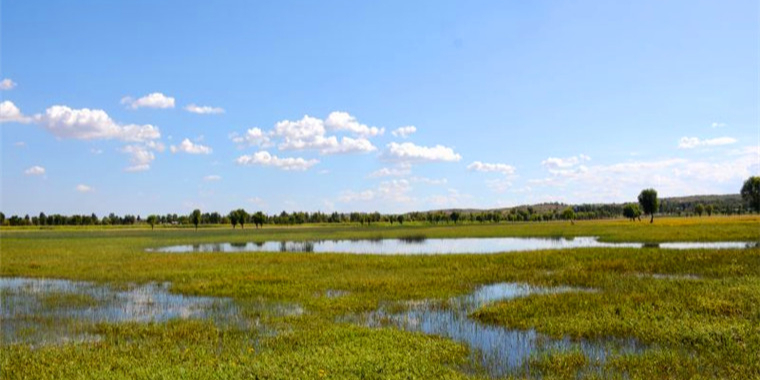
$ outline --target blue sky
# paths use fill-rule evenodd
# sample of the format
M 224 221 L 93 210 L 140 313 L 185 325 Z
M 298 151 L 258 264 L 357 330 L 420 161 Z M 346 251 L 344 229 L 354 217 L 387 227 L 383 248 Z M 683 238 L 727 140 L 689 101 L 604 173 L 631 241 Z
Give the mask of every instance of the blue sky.
M 90 1 L 37 1 L 5 0 L 0 8 L 0 102 L 3 213 L 185 213 L 195 208 L 224 212 L 241 207 L 269 212 L 300 210 L 397 212 L 456 207 L 490 208 L 549 201 L 576 203 L 633 201 L 641 188 L 656 187 L 661 196 L 737 193 L 744 179 L 760 173 L 760 143 L 758 79 L 760 32 L 757 1 L 609 2 L 603 1 L 471 2 L 423 1 L 408 2 Z

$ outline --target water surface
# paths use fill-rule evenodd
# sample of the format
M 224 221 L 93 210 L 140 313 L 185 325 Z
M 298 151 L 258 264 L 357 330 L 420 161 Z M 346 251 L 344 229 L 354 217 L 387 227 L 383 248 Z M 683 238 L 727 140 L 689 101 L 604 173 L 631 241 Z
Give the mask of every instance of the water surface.
M 601 242 L 595 237 L 555 238 L 512 238 L 467 238 L 433 239 L 418 238 L 410 239 L 344 240 L 296 241 L 275 241 L 248 243 L 211 243 L 170 246 L 147 250 L 151 252 L 180 253 L 228 252 L 295 252 L 405 255 L 428 254 L 484 254 L 506 252 L 584 248 L 651 248 L 674 249 L 741 249 L 756 246 L 756 243 L 738 242 L 673 242 L 656 244 L 632 243 L 617 243 Z
M 555 351 L 578 350 L 584 353 L 595 365 L 594 370 L 603 375 L 602 365 L 608 356 L 612 355 L 639 352 L 645 348 L 634 339 L 583 340 L 575 341 L 568 339 L 554 339 L 533 330 L 520 330 L 482 323 L 469 317 L 470 314 L 488 303 L 531 295 L 552 294 L 577 291 L 591 291 L 593 290 L 564 287 L 546 288 L 517 283 L 501 283 L 481 287 L 471 294 L 450 299 L 445 302 L 431 300 L 407 303 L 404 311 L 396 312 L 397 307 L 382 307 L 376 311 L 359 316 L 349 317 L 348 320 L 372 327 L 390 327 L 444 337 L 465 343 L 471 348 L 471 359 L 477 368 L 481 368 L 493 377 L 501 377 L 507 375 L 533 376 L 529 363 L 531 356 Z

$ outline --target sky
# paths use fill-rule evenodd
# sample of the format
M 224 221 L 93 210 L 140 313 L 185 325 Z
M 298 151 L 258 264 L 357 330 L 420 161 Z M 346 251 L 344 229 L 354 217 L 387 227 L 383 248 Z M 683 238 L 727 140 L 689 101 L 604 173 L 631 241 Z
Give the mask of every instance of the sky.
M 276 1 L 43 1 L 5 0 L 0 4 L 0 210 L 6 214 L 73 213 L 121 214 L 188 213 L 193 209 L 223 212 L 242 207 L 250 211 L 376 211 L 390 213 L 449 208 L 493 208 L 545 202 L 583 203 L 632 202 L 643 188 L 655 187 L 660 196 L 737 193 L 748 176 L 760 174 L 760 9 L 757 1 L 543 1 L 521 2 L 499 1 Z

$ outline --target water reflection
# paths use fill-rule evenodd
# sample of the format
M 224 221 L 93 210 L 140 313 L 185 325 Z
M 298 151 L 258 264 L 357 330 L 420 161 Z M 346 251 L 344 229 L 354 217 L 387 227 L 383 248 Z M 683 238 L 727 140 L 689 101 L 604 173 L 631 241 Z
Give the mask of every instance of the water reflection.
M 186 252 L 196 253 L 211 252 L 293 252 L 375 254 L 394 254 L 405 255 L 428 254 L 481 254 L 522 251 L 563 249 L 584 248 L 650 248 L 673 249 L 733 249 L 756 248 L 758 243 L 748 242 L 674 242 L 654 244 L 648 243 L 615 243 L 601 242 L 595 237 L 557 238 L 475 238 L 427 239 L 423 236 L 410 236 L 397 239 L 343 240 L 299 241 L 278 241 L 246 243 L 215 243 L 169 246 L 147 250 L 153 252 L 181 253 Z
M 98 338 L 86 333 L 88 328 L 99 322 L 159 322 L 177 318 L 203 318 L 226 324 L 240 324 L 239 309 L 231 300 L 211 297 L 187 296 L 169 293 L 169 284 L 150 284 L 130 287 L 124 291 L 91 283 L 49 279 L 11 278 L 0 278 L 1 319 L 2 343 L 26 342 L 31 343 L 52 343 L 74 340 L 89 340 Z
M 529 366 L 529 357 L 543 353 L 568 350 L 580 350 L 596 364 L 594 370 L 603 375 L 602 365 L 608 356 L 641 351 L 645 348 L 632 339 L 610 339 L 590 341 L 572 341 L 568 339 L 554 339 L 532 330 L 517 330 L 482 323 L 469 317 L 472 312 L 491 302 L 527 296 L 533 294 L 549 294 L 587 290 L 567 287 L 547 288 L 515 283 L 502 283 L 482 287 L 471 294 L 453 298 L 445 302 L 435 301 L 414 302 L 406 305 L 407 309 L 401 312 L 393 312 L 394 307 L 384 307 L 374 312 L 356 317 L 348 317 L 350 321 L 372 327 L 391 327 L 445 337 L 468 344 L 471 349 L 473 361 L 477 367 L 486 370 L 493 378 L 508 375 L 532 375 Z

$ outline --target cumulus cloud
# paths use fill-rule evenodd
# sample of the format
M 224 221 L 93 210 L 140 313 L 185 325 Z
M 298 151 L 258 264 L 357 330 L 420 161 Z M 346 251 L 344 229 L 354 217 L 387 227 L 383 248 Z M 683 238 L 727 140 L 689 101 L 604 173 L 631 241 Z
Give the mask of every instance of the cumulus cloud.
M 158 128 L 149 124 L 143 125 L 130 124 L 126 125 L 119 125 L 110 118 L 105 111 L 96 109 L 73 109 L 66 106 L 55 105 L 47 109 L 44 114 L 36 115 L 35 119 L 46 129 L 58 137 L 86 140 L 101 139 L 117 139 L 129 142 L 142 142 L 160 138 L 160 133 Z
M 395 137 L 407 138 L 408 137 L 412 134 L 414 134 L 417 130 L 415 126 L 406 126 L 395 129 L 390 133 Z
M 393 179 L 395 180 L 384 181 L 379 184 L 377 188 L 357 192 L 349 190 L 342 192 L 338 199 L 342 202 L 349 203 L 360 201 L 365 202 L 376 200 L 382 200 L 394 203 L 407 203 L 413 200 L 409 195 L 412 189 L 410 181 L 405 179 Z
M 0 90 L 10 90 L 16 87 L 17 83 L 8 78 L 6 78 L 1 81 L 0 82 Z
M 205 106 L 199 106 L 194 104 L 190 104 L 185 107 L 186 111 L 197 114 L 221 114 L 225 112 L 224 108 L 219 107 Z
M 467 169 L 471 171 L 486 172 L 496 172 L 508 175 L 514 174 L 515 170 L 513 166 L 507 164 L 499 163 L 485 163 L 478 161 L 476 161 L 467 166 Z
M 722 122 L 713 122 L 712 124 L 712 128 L 722 128 L 727 126 L 727 124 Z
M 370 152 L 376 150 L 376 147 L 364 137 L 355 138 L 344 137 L 340 140 L 335 136 L 326 136 L 326 130 L 323 120 L 306 115 L 300 120 L 295 121 L 285 120 L 276 123 L 273 133 L 273 135 L 281 138 L 281 143 L 277 146 L 281 150 L 317 150 L 324 155 L 342 153 L 355 153 Z
M 387 149 L 384 155 L 388 159 L 410 163 L 417 162 L 455 162 L 461 160 L 461 156 L 453 151 L 453 149 L 439 145 L 432 147 L 419 146 L 409 142 L 403 143 L 397 143 L 393 142 L 387 145 Z
M 372 127 L 359 123 L 355 117 L 346 112 L 336 111 L 331 113 L 330 113 L 324 123 L 326 127 L 332 130 L 344 131 L 348 131 L 362 137 L 373 137 L 384 134 L 385 129 L 383 128 Z
M 222 177 L 218 175 L 208 175 L 204 177 L 203 180 L 208 182 L 213 181 L 217 181 L 221 180 Z
M 128 145 L 122 148 L 120 152 L 126 153 L 130 155 L 130 161 L 131 165 L 123 169 L 128 172 L 136 172 L 150 170 L 150 164 L 155 158 L 155 156 L 148 146 L 134 144 L 136 145 Z
M 22 114 L 20 110 L 13 102 L 7 100 L 0 102 L 0 123 L 9 123 L 13 122 L 20 123 L 29 123 L 32 119 Z
M 27 175 L 44 175 L 46 171 L 44 167 L 38 166 L 32 166 L 23 172 Z
M 212 153 L 212 149 L 210 147 L 199 144 L 193 143 L 187 137 L 178 145 L 172 145 L 169 150 L 173 153 L 182 152 L 190 154 L 208 154 Z
M 307 160 L 303 158 L 294 158 L 292 157 L 282 158 L 272 155 L 266 151 L 260 151 L 251 155 L 245 155 L 241 156 L 236 159 L 237 164 L 242 165 L 253 165 L 270 166 L 289 171 L 303 171 L 307 170 L 318 163 L 319 161 L 315 159 Z
M 560 158 L 550 157 L 545 160 L 541 162 L 541 165 L 551 171 L 557 171 L 570 168 L 584 162 L 590 161 L 590 157 L 583 154 L 579 154 L 581 155 L 564 158 Z
M 121 99 L 121 104 L 126 105 L 129 109 L 147 108 L 166 109 L 175 107 L 175 99 L 158 92 L 155 92 L 137 99 L 128 96 Z
M 708 147 L 726 145 L 733 144 L 737 142 L 736 138 L 726 137 L 722 137 L 710 139 L 706 139 L 702 140 L 696 137 L 682 137 L 679 141 L 678 148 L 683 149 L 689 149 L 701 147 Z
M 267 133 L 256 127 L 247 130 L 245 134 L 242 136 L 235 132 L 229 135 L 230 139 L 235 143 L 241 145 L 255 146 L 266 147 L 271 146 L 271 141 L 270 137 L 269 137 L 271 133 Z
M 88 185 L 80 184 L 75 187 L 76 191 L 84 193 L 90 192 L 94 192 L 94 189 Z

